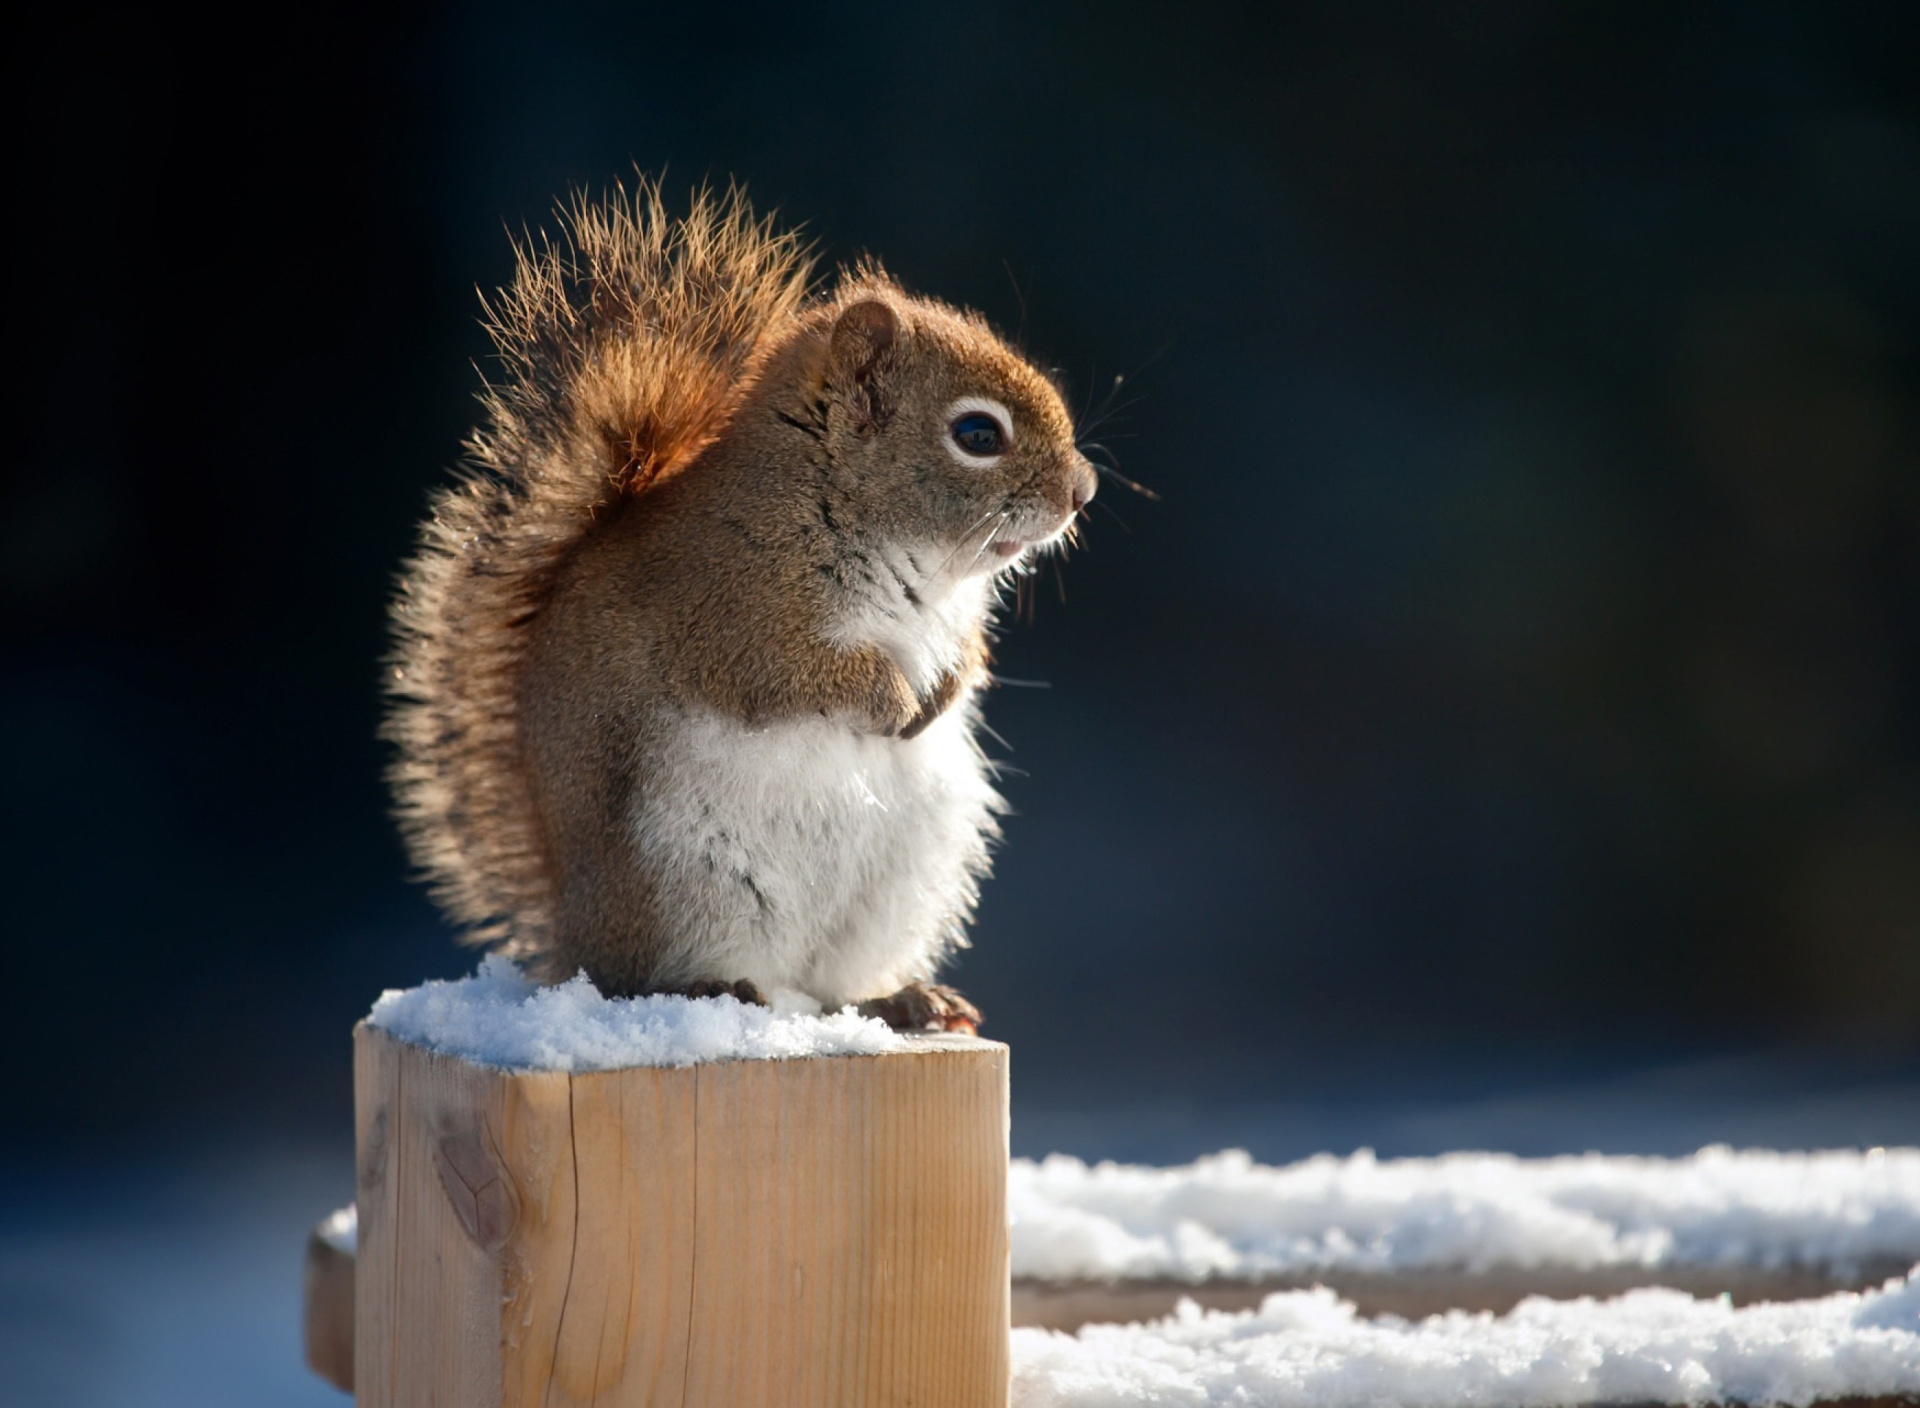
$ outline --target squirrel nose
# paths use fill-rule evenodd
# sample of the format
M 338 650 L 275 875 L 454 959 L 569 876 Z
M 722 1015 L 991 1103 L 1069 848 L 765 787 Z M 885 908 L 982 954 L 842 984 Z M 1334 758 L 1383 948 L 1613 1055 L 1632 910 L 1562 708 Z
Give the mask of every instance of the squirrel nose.
M 1097 476 L 1091 464 L 1083 456 L 1078 458 L 1075 480 L 1072 492 L 1073 511 L 1077 513 L 1087 505 L 1095 495 L 1097 488 Z

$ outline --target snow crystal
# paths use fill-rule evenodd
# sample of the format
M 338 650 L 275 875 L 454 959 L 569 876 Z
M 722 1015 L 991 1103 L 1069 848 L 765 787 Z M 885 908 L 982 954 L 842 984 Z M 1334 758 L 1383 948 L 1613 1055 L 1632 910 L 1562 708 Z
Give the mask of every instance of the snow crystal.
M 1735 1308 L 1724 1298 L 1701 1300 L 1671 1290 L 1643 1289 L 1606 1301 L 1527 1299 L 1505 1316 L 1454 1312 L 1411 1323 L 1391 1316 L 1368 1321 L 1326 1289 L 1275 1293 L 1253 1312 L 1203 1312 L 1188 1299 L 1167 1319 L 1143 1325 L 1089 1325 L 1072 1335 L 1034 1328 L 1012 1331 L 1013 1408 L 1133 1408 L 1145 1404 L 1184 1408 L 1231 1404 L 1238 1408 L 1430 1408 L 1545 1408 L 1598 1402 L 1808 1404 L 1820 1399 L 1920 1393 L 1920 1306 L 1913 1277 L 1893 1280 L 1881 1291 Z
M 799 994 L 775 994 L 773 1009 L 741 1003 L 730 997 L 693 1000 L 676 996 L 604 998 L 584 974 L 549 988 L 532 983 L 511 961 L 497 955 L 486 958 L 474 976 L 385 992 L 375 1003 L 367 1021 L 399 1040 L 492 1067 L 578 1072 L 640 1066 L 682 1066 L 726 1060 L 877 1054 L 905 1049 L 907 1042 L 882 1023 L 847 1009 L 828 1015 Z
M 1328 1271 L 1693 1265 L 1818 1266 L 1839 1274 L 1920 1257 L 1920 1148 L 1800 1153 L 1732 1150 L 1715 1145 L 1684 1159 L 1586 1156 L 1532 1160 L 1482 1152 L 1380 1162 L 1365 1150 L 1346 1158 L 1322 1155 L 1282 1167 L 1261 1166 L 1236 1149 L 1173 1168 L 1084 1163 L 1067 1155 L 1013 1162 L 1010 1175 L 1014 1275 L 1046 1279 L 1258 1277 Z

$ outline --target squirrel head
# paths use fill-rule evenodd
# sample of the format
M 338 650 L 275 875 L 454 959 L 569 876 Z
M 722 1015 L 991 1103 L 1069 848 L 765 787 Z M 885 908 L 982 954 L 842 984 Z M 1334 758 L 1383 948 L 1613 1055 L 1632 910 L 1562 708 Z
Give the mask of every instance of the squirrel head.
M 783 393 L 801 392 L 802 406 L 775 405 L 789 427 L 800 421 L 815 438 L 837 492 L 851 499 L 857 523 L 880 540 L 905 546 L 926 545 L 941 555 L 942 573 L 952 580 L 993 574 L 1060 540 L 1096 491 L 1096 472 L 1076 447 L 1071 417 L 1052 383 L 990 330 L 982 317 L 907 295 L 877 273 L 862 272 L 816 313 L 802 336 L 804 373 Z

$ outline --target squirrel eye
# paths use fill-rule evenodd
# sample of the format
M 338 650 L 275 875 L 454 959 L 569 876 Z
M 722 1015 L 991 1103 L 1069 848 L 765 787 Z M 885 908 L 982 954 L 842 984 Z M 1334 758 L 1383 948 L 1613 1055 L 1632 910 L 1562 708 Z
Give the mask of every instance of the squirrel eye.
M 968 454 L 978 457 L 990 457 L 1002 453 L 1005 436 L 999 422 L 992 416 L 983 412 L 974 411 L 961 415 L 953 421 L 950 432 L 955 443 Z

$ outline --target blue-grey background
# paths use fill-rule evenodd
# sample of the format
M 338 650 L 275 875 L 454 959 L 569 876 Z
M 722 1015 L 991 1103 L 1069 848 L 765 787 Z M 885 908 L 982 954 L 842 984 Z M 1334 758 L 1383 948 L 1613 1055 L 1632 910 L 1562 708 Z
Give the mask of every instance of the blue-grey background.
M 0 1342 L 33 1403 L 326 1401 L 292 1357 L 300 1233 L 349 1191 L 348 1028 L 380 989 L 470 968 L 406 872 L 385 808 L 375 731 L 385 598 L 427 492 L 457 456 L 485 348 L 473 295 L 508 273 L 507 231 L 538 224 L 567 190 L 664 168 L 670 190 L 737 175 L 837 261 L 871 249 L 911 286 L 981 307 L 1110 414 L 1093 434 L 1160 502 L 1105 485 L 1085 548 L 1006 633 L 999 668 L 1050 688 L 999 690 L 987 713 L 1010 747 L 1008 839 L 957 979 L 1016 1053 L 1016 1149 L 1173 1160 L 1234 1142 L 1275 1160 L 1326 1148 L 1683 1151 L 1711 1139 L 1792 1146 L 1914 1141 L 1920 1106 L 1920 12 L 1906 4 L 1297 4 L 1163 7 L 1111 2 L 1016 5 L 439 6 L 206 19 L 161 12 L 43 16 L 8 49 L 10 416 L 0 547 L 0 746 L 13 988 L 0 1212 Z

